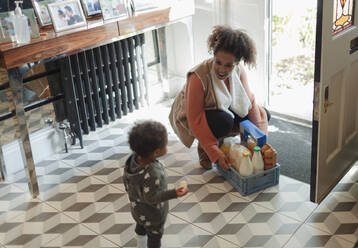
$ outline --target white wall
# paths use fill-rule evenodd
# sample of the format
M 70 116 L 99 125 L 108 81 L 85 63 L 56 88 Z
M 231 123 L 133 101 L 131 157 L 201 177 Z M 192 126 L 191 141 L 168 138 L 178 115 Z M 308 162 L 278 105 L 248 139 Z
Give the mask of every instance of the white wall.
M 166 34 L 168 63 L 169 75 L 185 78 L 188 70 L 201 61 L 211 56 L 207 51 L 206 40 L 212 29 L 214 21 L 214 13 L 211 1 L 203 0 L 195 0 L 195 13 L 192 17 L 180 22 L 169 25 L 166 29 Z M 171 80 L 169 84 L 169 96 L 175 97 L 185 83 L 185 80 Z
M 194 65 L 194 56 L 193 39 L 192 32 L 192 22 L 191 18 L 187 18 L 187 19 L 177 23 L 172 24 L 166 28 L 167 51 L 168 61 L 168 65 L 169 73 L 173 75 L 180 76 L 184 77 L 189 69 Z
M 212 56 L 208 53 L 207 42 L 208 37 L 212 31 L 213 26 L 215 26 L 215 14 L 214 10 L 213 5 L 204 5 L 201 1 L 197 0 L 196 3 L 195 14 L 193 17 L 193 25 L 194 47 L 194 57 L 195 65 L 206 59 Z
M 228 24 L 234 28 L 244 29 L 255 42 L 257 50 L 257 66 L 253 69 L 247 70 L 249 83 L 251 89 L 254 93 L 256 97 L 256 101 L 260 104 L 265 104 L 268 93 L 268 81 L 267 60 L 268 54 L 267 43 L 268 32 L 267 27 L 268 21 L 267 17 L 266 0 L 228 0 L 227 17 Z

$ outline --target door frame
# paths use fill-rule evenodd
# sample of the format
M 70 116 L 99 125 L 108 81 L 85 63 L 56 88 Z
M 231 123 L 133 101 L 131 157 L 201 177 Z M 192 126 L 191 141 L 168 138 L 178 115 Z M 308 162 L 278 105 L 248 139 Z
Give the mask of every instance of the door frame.
M 317 171 L 318 145 L 319 115 L 319 93 L 321 66 L 322 42 L 322 27 L 323 19 L 322 21 L 323 5 L 323 1 L 317 0 L 316 26 L 315 54 L 314 81 L 313 91 L 314 95 L 313 102 L 312 125 L 311 155 L 311 164 L 310 187 L 310 200 L 315 203 L 316 191 Z

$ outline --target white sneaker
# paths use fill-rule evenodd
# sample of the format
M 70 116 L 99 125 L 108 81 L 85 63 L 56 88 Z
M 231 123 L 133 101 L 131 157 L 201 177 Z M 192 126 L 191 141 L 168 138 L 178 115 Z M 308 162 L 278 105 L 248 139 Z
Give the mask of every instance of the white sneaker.
M 137 246 L 137 248 L 147 248 L 147 236 L 145 235 L 140 235 L 136 234 Z

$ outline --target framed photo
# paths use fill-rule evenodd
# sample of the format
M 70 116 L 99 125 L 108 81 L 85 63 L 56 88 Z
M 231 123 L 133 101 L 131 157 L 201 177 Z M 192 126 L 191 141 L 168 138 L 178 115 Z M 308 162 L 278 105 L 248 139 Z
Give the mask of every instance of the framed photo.
M 14 28 L 12 23 L 8 18 L 11 12 L 12 13 L 14 14 L 14 10 L 9 12 L 4 12 L 0 13 L 0 43 L 2 43 L 11 42 L 15 40 L 14 37 Z M 30 30 L 31 38 L 37 38 L 40 36 L 39 32 L 39 28 L 36 19 L 35 14 L 33 9 L 24 9 L 23 8 L 22 13 L 28 17 L 28 23 Z
M 48 10 L 48 4 L 50 4 L 63 1 L 64 0 L 32 0 L 33 6 L 34 8 L 39 21 L 40 26 L 52 25 L 52 21 Z
M 22 9 L 22 13 L 28 17 L 29 26 L 31 27 L 31 32 L 30 30 L 31 36 L 31 38 L 38 38 L 40 36 L 38 23 L 37 23 L 35 14 L 34 9 Z
M 66 30 L 81 27 L 86 25 L 86 19 L 83 12 L 80 4 L 78 0 L 69 0 L 61 2 L 49 4 L 48 7 L 54 28 L 56 32 L 60 32 Z
M 87 16 L 90 16 L 101 13 L 101 6 L 99 0 L 81 0 L 82 5 L 85 13 Z
M 135 12 L 143 12 L 148 11 L 154 9 L 158 7 L 157 1 L 153 0 L 131 0 L 133 1 L 134 9 Z
M 103 19 L 106 20 L 116 18 L 126 18 L 127 16 L 127 10 L 125 4 L 125 0 L 100 0 L 100 4 L 101 6 Z
M 0 14 L 0 44 L 5 43 L 12 42 L 14 39 L 14 27 L 12 23 L 8 20 L 9 14 L 9 12 L 3 12 L 1 13 Z

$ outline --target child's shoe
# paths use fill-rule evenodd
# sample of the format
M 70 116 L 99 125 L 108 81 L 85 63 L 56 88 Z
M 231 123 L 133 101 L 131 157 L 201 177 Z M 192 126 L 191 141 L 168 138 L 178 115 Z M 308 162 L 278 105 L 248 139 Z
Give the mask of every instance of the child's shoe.
M 137 248 L 147 248 L 147 236 L 145 235 L 140 235 L 136 234 L 137 246 Z

